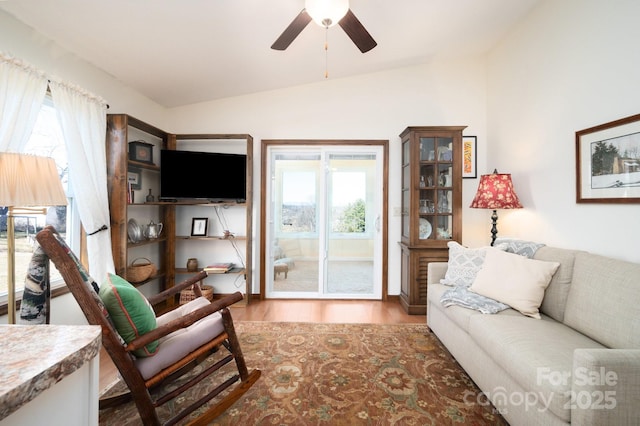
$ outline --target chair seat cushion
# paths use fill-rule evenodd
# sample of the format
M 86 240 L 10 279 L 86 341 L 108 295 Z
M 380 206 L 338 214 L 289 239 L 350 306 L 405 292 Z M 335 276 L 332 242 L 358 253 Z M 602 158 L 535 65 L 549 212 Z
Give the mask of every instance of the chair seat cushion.
M 181 359 L 189 353 L 218 336 L 224 331 L 222 316 L 218 311 L 185 328 L 178 330 L 160 339 L 158 348 L 153 357 L 137 358 L 135 363 L 142 376 L 146 380 Z M 157 318 L 157 323 L 159 327 L 211 303 L 206 297 L 199 297 Z
M 154 310 L 143 294 L 126 280 L 114 274 L 108 274 L 107 279 L 100 287 L 99 294 L 117 331 L 127 344 L 134 339 L 156 328 L 156 318 Z M 158 346 L 158 341 L 154 341 L 143 347 L 132 352 L 138 357 L 148 357 L 154 354 Z

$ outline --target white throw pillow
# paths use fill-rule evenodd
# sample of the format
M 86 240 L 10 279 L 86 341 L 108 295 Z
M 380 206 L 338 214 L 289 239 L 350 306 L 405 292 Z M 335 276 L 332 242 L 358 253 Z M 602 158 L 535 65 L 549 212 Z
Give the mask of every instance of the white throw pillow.
M 491 247 L 470 248 L 465 247 L 454 241 L 450 241 L 447 245 L 449 249 L 449 256 L 447 270 L 444 278 L 440 280 L 440 284 L 459 287 L 469 287 L 474 281 L 478 272 L 482 267 L 487 249 L 491 249 Z M 505 250 L 506 246 L 497 248 Z
M 482 268 L 478 272 L 474 281 L 469 290 L 509 305 L 523 314 L 540 320 L 539 308 L 546 289 L 560 264 L 556 262 L 542 261 L 528 258 L 515 254 L 492 249 L 487 251 Z

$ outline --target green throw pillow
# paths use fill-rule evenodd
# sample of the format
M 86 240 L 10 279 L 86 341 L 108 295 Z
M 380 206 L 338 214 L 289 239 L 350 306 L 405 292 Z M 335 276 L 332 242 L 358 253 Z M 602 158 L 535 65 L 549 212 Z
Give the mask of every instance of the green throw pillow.
M 143 294 L 126 280 L 116 275 L 108 274 L 107 280 L 100 286 L 99 295 L 103 302 L 118 332 L 125 341 L 127 343 L 144 334 L 156 328 L 156 317 L 152 307 Z M 158 341 L 154 341 L 143 348 L 133 351 L 133 354 L 139 357 L 146 357 L 151 356 L 157 351 L 158 345 Z

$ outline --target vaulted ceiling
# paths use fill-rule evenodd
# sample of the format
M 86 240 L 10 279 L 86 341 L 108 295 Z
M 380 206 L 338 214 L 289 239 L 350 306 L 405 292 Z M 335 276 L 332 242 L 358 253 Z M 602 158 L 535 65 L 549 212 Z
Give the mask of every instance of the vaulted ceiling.
M 379 45 L 363 55 L 338 25 L 327 30 L 311 22 L 285 51 L 272 50 L 270 46 L 304 7 L 303 0 L 0 0 L 0 8 L 53 41 L 161 105 L 171 107 L 322 81 L 328 70 L 328 78 L 332 79 L 425 63 L 440 58 L 483 55 L 541 0 L 350 0 L 350 8 Z M 323 49 L 327 38 L 328 50 Z

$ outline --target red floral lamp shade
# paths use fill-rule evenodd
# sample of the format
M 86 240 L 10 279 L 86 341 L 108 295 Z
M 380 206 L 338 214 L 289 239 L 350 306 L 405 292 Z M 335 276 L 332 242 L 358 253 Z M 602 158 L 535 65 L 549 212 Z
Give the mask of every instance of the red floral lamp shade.
M 510 174 L 499 174 L 495 169 L 493 174 L 483 175 L 481 177 L 477 192 L 470 206 L 472 208 L 493 209 L 491 234 L 492 234 L 491 246 L 494 245 L 497 235 L 497 209 L 514 209 L 523 207 L 520 202 L 514 190 Z
M 492 173 L 494 174 L 482 175 L 481 177 L 477 192 L 471 204 L 470 208 L 499 209 L 514 209 L 523 207 L 520 202 L 514 190 L 510 174 L 504 174 Z

